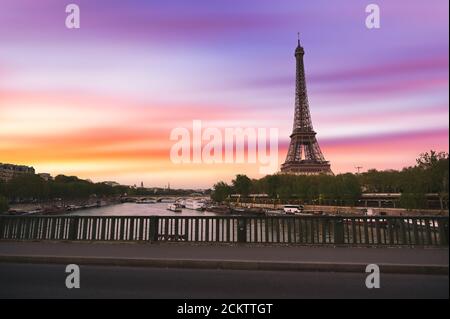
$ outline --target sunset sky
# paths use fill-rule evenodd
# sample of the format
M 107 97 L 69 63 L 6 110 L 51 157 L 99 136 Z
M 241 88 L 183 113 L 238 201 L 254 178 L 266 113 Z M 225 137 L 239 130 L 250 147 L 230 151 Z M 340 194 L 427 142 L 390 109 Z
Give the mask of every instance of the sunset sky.
M 125 184 L 139 184 L 142 180 L 146 186 L 197 187 L 209 187 L 218 180 L 230 181 L 235 174 L 242 173 L 259 178 L 258 166 L 253 164 L 173 164 L 168 155 L 174 142 L 169 139 L 171 129 L 178 127 L 192 128 L 192 120 L 202 120 L 204 127 L 279 128 L 279 164 L 284 163 L 294 115 L 295 63 L 294 52 L 299 31 L 305 52 L 305 65 L 309 99 L 313 123 L 322 150 L 335 173 L 354 172 L 356 167 L 386 169 L 413 165 L 418 154 L 428 150 L 449 151 L 449 59 L 448 0 L 371 1 L 349 0 L 332 1 L 272 0 L 165 0 L 140 1 L 84 0 L 0 0 L 0 162 L 31 165 L 39 172 L 75 175 L 95 181 L 112 180 Z M 373 1 L 381 7 L 381 29 L 370 30 L 365 27 L 365 6 Z M 77 3 L 81 10 L 81 29 L 65 28 L 65 5 Z

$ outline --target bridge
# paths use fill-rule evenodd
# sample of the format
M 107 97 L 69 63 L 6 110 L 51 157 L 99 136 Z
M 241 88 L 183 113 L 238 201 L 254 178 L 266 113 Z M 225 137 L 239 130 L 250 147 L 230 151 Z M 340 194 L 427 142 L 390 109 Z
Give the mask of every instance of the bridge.
M 210 196 L 190 196 L 168 195 L 134 195 L 132 196 L 121 196 L 121 198 L 120 198 L 122 202 L 135 202 L 141 200 L 154 200 L 157 202 L 172 201 L 176 201 L 190 199 L 195 199 L 208 200 Z

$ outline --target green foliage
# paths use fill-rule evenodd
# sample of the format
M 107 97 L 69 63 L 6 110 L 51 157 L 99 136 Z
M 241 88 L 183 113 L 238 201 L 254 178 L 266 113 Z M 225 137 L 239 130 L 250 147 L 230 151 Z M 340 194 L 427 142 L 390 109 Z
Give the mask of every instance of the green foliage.
M 8 211 L 9 208 L 7 199 L 4 197 L 0 195 L 0 213 L 2 213 Z
M 361 195 L 361 187 L 357 178 L 355 175 L 349 173 L 336 176 L 336 180 L 333 184 L 331 181 L 332 186 L 334 183 L 336 198 L 338 199 L 345 205 L 354 206 Z
M 4 183 L 1 179 L 0 181 L 0 196 L 5 195 L 6 193 L 6 186 L 5 181 Z
M 16 177 L 5 183 L 0 183 L 0 194 L 12 200 L 51 200 L 56 198 L 67 199 L 85 199 L 91 196 L 96 196 L 100 197 L 104 196 L 119 195 L 125 193 L 128 187 L 113 187 L 103 183 L 94 183 L 71 176 L 58 175 L 54 180 L 46 181 L 37 175 L 29 174 L 31 175 L 23 175 Z
M 220 191 L 215 196 L 222 198 L 221 192 L 228 194 L 229 191 L 246 196 L 251 193 L 261 194 L 265 193 L 272 199 L 288 200 L 293 199 L 300 200 L 306 203 L 319 204 L 356 205 L 361 196 L 361 192 L 372 193 L 401 193 L 400 206 L 407 208 L 427 208 L 426 193 L 438 193 L 441 201 L 441 208 L 445 208 L 444 202 L 448 201 L 449 175 L 449 157 L 447 153 L 431 151 L 419 155 L 416 166 L 404 168 L 400 171 L 394 170 L 377 171 L 373 169 L 361 174 L 339 174 L 335 176 L 326 175 L 308 176 L 302 176 L 279 174 L 269 175 L 257 180 L 252 180 L 244 175 L 237 175 L 233 181 L 231 187 L 222 182 L 215 185 Z
M 402 193 L 400 199 L 400 203 L 401 207 L 409 209 L 416 209 L 426 207 L 427 204 L 425 194 L 423 193 L 404 193 L 406 192 Z
M 236 193 L 241 195 L 244 196 L 248 196 L 250 193 L 252 185 L 252 182 L 250 178 L 249 178 L 245 175 L 236 175 L 236 178 L 232 181 L 232 185 L 233 189 Z
M 419 168 L 428 169 L 439 167 L 442 162 L 446 160 L 448 161 L 449 155 L 448 157 L 448 153 L 442 152 L 438 152 L 431 150 L 430 149 L 430 153 L 426 152 L 427 153 L 421 153 L 417 159 L 416 160 L 417 165 Z
M 0 181 L 0 194 L 12 201 L 28 201 L 32 200 L 43 201 L 59 199 L 65 200 L 82 199 L 86 199 L 92 197 L 108 197 L 126 194 L 131 196 L 136 195 L 155 195 L 154 189 L 138 188 L 134 188 L 126 186 L 112 186 L 105 183 L 95 183 L 72 176 L 58 175 L 52 180 L 47 181 L 36 175 L 31 174 L 16 177 L 7 182 Z M 158 194 L 171 195 L 178 195 L 182 196 L 189 195 L 195 190 L 175 190 L 160 189 Z
M 343 174 L 335 176 L 324 175 L 314 176 L 281 175 L 276 174 L 266 176 L 258 180 L 251 180 L 247 177 L 243 175 L 237 175 L 233 182 L 231 189 L 224 183 L 217 183 L 215 187 L 219 185 L 228 191 L 246 196 L 252 193 L 263 193 L 268 194 L 270 198 L 278 198 L 283 200 L 296 199 L 318 204 L 337 200 L 341 203 L 352 205 L 358 200 L 361 194 L 360 185 L 357 177 L 352 174 Z
M 386 193 L 396 192 L 419 193 L 448 193 L 449 158 L 447 153 L 442 152 L 438 153 L 433 151 L 422 153 L 416 161 L 417 166 L 405 168 L 401 171 L 391 170 L 382 171 L 372 170 L 358 175 L 358 178 L 365 192 Z
M 14 178 L 7 183 L 5 187 L 6 191 L 5 190 L 6 195 L 10 198 L 43 198 L 48 197 L 49 189 L 46 183 L 42 178 L 37 175 L 28 174 Z
M 445 208 L 443 202 L 448 199 L 449 163 L 449 158 L 448 153 L 432 151 L 420 154 L 416 161 L 417 165 L 412 167 L 407 167 L 400 171 L 391 170 L 383 171 L 373 170 L 357 175 L 364 192 L 383 193 L 402 193 L 400 201 L 400 206 L 411 209 L 416 208 L 427 208 L 426 193 L 438 193 L 441 201 L 441 208 Z
M 226 200 L 228 196 L 232 193 L 232 191 L 231 187 L 224 182 L 219 182 L 214 185 L 213 190 L 211 194 L 211 198 L 216 202 L 220 203 Z

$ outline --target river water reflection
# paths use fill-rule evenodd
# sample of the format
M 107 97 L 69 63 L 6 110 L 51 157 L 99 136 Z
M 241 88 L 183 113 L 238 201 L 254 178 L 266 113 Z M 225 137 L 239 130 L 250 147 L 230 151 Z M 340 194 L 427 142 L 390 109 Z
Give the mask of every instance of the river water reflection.
M 144 204 L 128 203 L 123 203 L 121 204 L 111 205 L 98 208 L 94 208 L 75 211 L 64 215 L 79 216 L 217 216 L 220 214 L 205 211 L 205 212 L 187 209 L 183 209 L 181 213 L 177 213 L 167 210 L 167 203 Z

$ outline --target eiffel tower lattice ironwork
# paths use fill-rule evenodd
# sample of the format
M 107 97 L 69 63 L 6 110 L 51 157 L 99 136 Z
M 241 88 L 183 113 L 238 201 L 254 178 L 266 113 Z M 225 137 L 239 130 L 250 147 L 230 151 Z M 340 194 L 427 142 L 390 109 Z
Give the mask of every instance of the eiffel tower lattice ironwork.
M 296 79 L 295 102 L 295 114 L 292 134 L 290 136 L 291 139 L 285 163 L 281 167 L 281 172 L 288 174 L 306 175 L 333 174 L 330 168 L 330 164 L 324 157 L 316 138 L 316 133 L 313 128 L 309 107 L 306 87 L 304 65 L 303 58 L 304 54 L 304 50 L 298 39 L 298 45 L 295 51 L 296 65 Z

